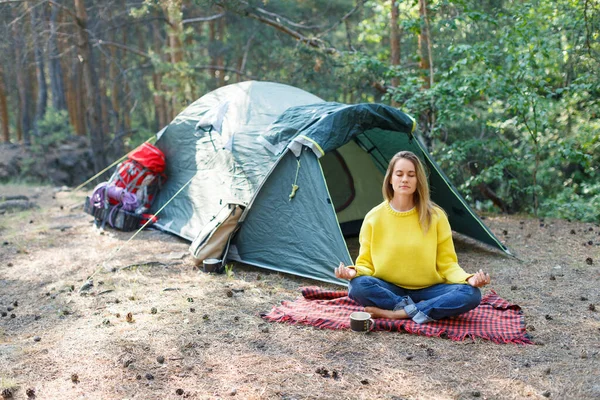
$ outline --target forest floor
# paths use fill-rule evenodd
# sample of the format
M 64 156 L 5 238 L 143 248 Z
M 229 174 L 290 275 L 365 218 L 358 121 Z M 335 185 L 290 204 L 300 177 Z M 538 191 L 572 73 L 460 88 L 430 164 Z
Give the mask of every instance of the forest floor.
M 41 207 L 33 210 L 6 212 L 0 216 L 0 312 L 7 314 L 0 319 L 0 390 L 14 398 L 63 399 L 211 399 L 222 398 L 267 399 L 546 399 L 600 399 L 600 228 L 596 224 L 489 214 L 484 221 L 519 258 L 511 258 L 455 237 L 459 261 L 467 272 L 482 268 L 492 275 L 492 284 L 483 291 L 495 290 L 500 296 L 522 307 L 533 345 L 497 344 L 481 339 L 458 342 L 403 333 L 375 332 L 366 335 L 344 330 L 320 330 L 305 326 L 264 322 L 259 315 L 285 300 L 298 298 L 300 286 L 330 285 L 237 264 L 229 275 L 209 275 L 195 269 L 188 252 L 189 243 L 167 234 L 147 229 L 129 241 L 132 234 L 94 228 L 91 217 L 81 211 L 85 192 L 61 191 L 52 188 L 0 184 L 0 196 L 25 195 Z M 93 273 L 95 285 L 80 295 L 79 289 Z M 355 238 L 349 247 L 356 249 Z

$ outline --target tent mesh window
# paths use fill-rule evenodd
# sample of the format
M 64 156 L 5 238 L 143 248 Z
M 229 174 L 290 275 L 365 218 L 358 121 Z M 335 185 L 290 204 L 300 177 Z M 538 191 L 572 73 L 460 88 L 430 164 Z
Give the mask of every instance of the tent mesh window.
M 356 195 L 353 178 L 349 169 L 345 161 L 338 151 L 334 150 L 321 158 L 320 160 L 324 175 L 328 183 L 328 187 L 336 213 L 338 213 L 350 206 Z

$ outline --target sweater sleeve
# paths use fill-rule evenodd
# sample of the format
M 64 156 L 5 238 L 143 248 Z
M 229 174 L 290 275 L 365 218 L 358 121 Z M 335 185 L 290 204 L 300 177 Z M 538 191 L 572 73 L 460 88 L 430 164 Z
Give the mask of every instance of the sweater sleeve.
M 449 222 L 445 213 L 441 210 L 437 210 L 438 215 L 437 228 L 438 243 L 437 244 L 437 259 L 436 261 L 438 273 L 449 283 L 456 283 L 460 284 L 467 283 L 466 280 L 472 275 L 465 272 L 459 265 L 457 261 L 457 257 L 452 238 L 452 234 Z
M 357 276 L 365 275 L 372 276 L 374 272 L 374 269 L 371 254 L 371 248 L 372 230 L 371 221 L 367 221 L 365 217 L 359 236 L 360 249 L 359 250 L 359 255 L 354 266 L 352 266 L 357 272 Z

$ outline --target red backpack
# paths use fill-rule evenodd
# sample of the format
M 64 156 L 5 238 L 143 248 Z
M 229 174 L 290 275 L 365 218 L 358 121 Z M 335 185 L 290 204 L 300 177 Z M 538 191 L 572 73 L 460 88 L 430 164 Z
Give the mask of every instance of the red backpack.
M 108 182 L 108 186 L 114 186 L 122 188 L 127 192 L 136 195 L 138 202 L 137 214 L 148 211 L 152 205 L 155 196 L 166 179 L 164 172 L 166 164 L 164 155 L 161 150 L 149 143 L 144 143 L 132 151 L 127 160 L 118 165 L 116 170 Z M 110 204 L 120 204 L 118 199 L 109 198 Z
M 163 153 L 156 147 L 148 143 L 144 143 L 129 154 L 128 159 L 118 165 L 116 170 L 108 181 L 97 185 L 91 196 L 87 198 L 84 207 L 84 211 L 94 216 L 97 224 L 103 227 L 107 222 L 114 228 L 126 231 L 134 230 L 148 221 L 156 222 L 157 218 L 148 213 L 157 194 L 166 178 L 165 171 L 165 158 Z

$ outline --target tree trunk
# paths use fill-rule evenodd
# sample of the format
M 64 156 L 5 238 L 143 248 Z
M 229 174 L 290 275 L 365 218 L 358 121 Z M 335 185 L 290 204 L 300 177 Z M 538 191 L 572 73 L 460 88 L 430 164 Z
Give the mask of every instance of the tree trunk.
M 244 80 L 244 75 L 240 74 L 245 72 L 248 56 L 250 52 L 251 45 L 254 38 L 256 34 L 256 31 L 253 31 L 252 35 L 249 37 L 244 47 L 244 51 L 243 55 L 240 59 L 238 66 L 238 71 L 242 73 L 237 75 L 237 82 L 240 82 Z
M 34 133 L 37 138 L 42 137 L 38 127 L 39 123 L 44 117 L 46 113 L 47 103 L 47 86 L 45 74 L 44 57 L 40 37 L 43 30 L 43 18 L 40 17 L 40 11 L 38 7 L 33 7 L 30 12 L 31 22 L 31 32 L 33 40 L 36 73 L 37 91 L 36 110 L 33 123 Z M 29 7 L 30 3 L 25 2 Z
M 77 45 L 82 66 L 83 78 L 85 86 L 85 97 L 87 121 L 91 140 L 91 150 L 93 154 L 95 172 L 101 171 L 106 165 L 104 143 L 104 135 L 102 130 L 101 111 L 98 83 L 95 71 L 93 68 L 94 64 L 92 49 L 89 40 L 89 35 L 87 31 L 87 13 L 85 7 L 84 0 L 74 0 L 77 18 L 78 36 L 78 41 Z
M 345 27 L 347 44 L 350 51 L 356 51 L 353 45 L 352 35 L 353 35 L 351 24 L 348 18 L 344 22 Z
M 74 88 L 72 75 L 75 73 L 72 69 L 68 69 L 67 76 L 65 83 L 65 97 L 67 109 L 71 126 L 74 128 L 75 133 L 79 136 L 82 134 L 78 131 L 76 115 L 75 96 L 73 93 Z
M 31 131 L 32 127 L 31 112 L 31 98 L 32 86 L 31 81 L 28 75 L 28 71 L 25 67 L 18 75 L 17 80 L 20 81 L 19 86 L 20 107 L 22 136 L 22 143 L 27 146 L 31 144 Z M 23 66 L 23 61 L 21 61 L 21 66 Z
M 109 106 L 109 100 L 106 95 L 107 91 L 107 82 L 108 82 L 106 74 L 108 66 L 107 63 L 110 61 L 105 57 L 98 57 L 100 58 L 96 61 L 98 65 L 98 85 L 99 91 L 98 96 L 100 100 L 101 122 L 102 132 L 107 135 L 110 131 Z
M 69 114 L 71 123 L 74 128 L 76 135 L 81 136 L 86 136 L 85 119 L 85 111 L 83 106 L 84 96 L 82 85 L 82 67 L 76 53 L 71 62 L 71 66 L 69 76 L 67 80 L 67 88 L 66 95 Z
M 429 21 L 427 13 L 427 0 L 419 0 L 419 13 L 421 21 L 421 26 L 419 38 L 420 67 L 422 71 L 423 83 L 423 89 L 428 89 L 432 88 L 434 83 L 433 64 L 431 46 L 431 39 L 429 29 Z M 436 117 L 433 97 L 431 97 L 429 109 L 425 110 L 421 118 L 423 126 L 422 131 L 426 145 L 431 151 L 433 140 L 433 134 L 435 126 Z
M 57 41 L 57 21 L 59 12 L 59 8 L 55 6 L 52 6 L 49 22 L 50 22 L 50 35 L 48 45 L 48 67 L 50 82 L 52 105 L 55 110 L 67 110 L 65 91 L 63 81 L 63 77 L 60 59 L 59 49 Z
M 391 59 L 391 63 L 392 67 L 398 66 L 400 63 L 400 32 L 398 20 L 399 16 L 399 8 L 397 0 L 391 0 L 391 19 L 390 23 L 391 27 L 390 32 L 390 41 Z M 399 86 L 399 77 L 394 76 L 391 81 L 392 86 L 395 88 Z M 393 107 L 398 107 L 399 103 L 396 102 L 392 95 L 392 103 L 391 103 Z
M 25 56 L 22 52 L 24 48 L 23 34 L 24 28 L 17 19 L 18 15 L 16 7 L 13 11 L 13 22 L 12 27 L 14 42 L 16 80 L 17 82 L 19 98 L 19 117 L 17 127 L 17 140 L 26 145 L 30 145 L 31 117 L 30 111 L 31 105 L 31 99 L 29 95 L 31 91 L 31 82 L 27 75 L 26 61 Z
M 166 101 L 163 92 L 162 79 L 160 74 L 156 70 L 153 74 L 154 97 L 153 97 L 155 108 L 155 117 L 157 124 L 156 130 L 158 131 L 167 125 L 169 117 L 168 117 Z M 157 54 L 161 54 L 163 45 L 158 23 L 155 21 L 153 24 L 153 43 L 154 50 Z
M 131 129 L 131 122 L 129 110 L 131 109 L 131 102 L 129 94 L 131 93 L 128 76 L 127 74 L 121 74 L 120 79 L 122 80 L 123 84 L 119 91 L 119 109 L 120 117 L 119 119 L 120 123 L 119 125 L 123 132 L 130 131 Z M 145 35 L 140 34 L 138 29 L 136 31 L 139 42 L 139 48 L 146 48 Z M 127 30 L 124 30 L 122 34 L 122 40 L 124 44 L 127 44 L 127 37 L 129 36 Z M 126 9 L 126 1 L 124 0 L 123 4 Z M 124 143 L 123 145 L 123 153 L 124 151 Z
M 225 24 L 225 18 L 221 18 L 217 20 L 218 24 L 218 42 L 219 46 L 217 60 L 217 64 L 215 64 L 221 68 L 217 71 L 218 75 L 218 86 L 221 87 L 225 85 L 225 81 L 224 60 L 224 46 Z
M 125 78 L 124 88 L 122 92 L 122 96 L 124 104 L 125 111 L 123 113 L 123 119 L 122 117 L 123 125 L 123 131 L 131 131 L 131 116 L 129 112 L 131 109 L 131 102 L 129 94 L 131 93 L 130 85 Z M 146 115 L 147 114 L 143 113 L 143 120 L 146 121 Z M 144 122 L 144 124 L 149 125 Z
M 420 70 L 421 68 L 424 84 L 424 88 L 428 89 L 431 88 L 429 75 L 430 65 L 430 60 L 428 51 L 430 38 L 429 38 L 427 26 L 427 4 L 426 0 L 419 0 L 419 13 L 421 21 L 420 33 L 419 36 L 418 41 L 420 60 Z
M 157 92 L 161 91 L 162 85 L 162 81 L 160 76 L 158 73 L 154 73 L 153 76 L 154 94 L 155 116 L 156 116 L 157 128 L 156 130 L 160 130 L 167 124 L 168 116 L 167 108 L 165 98 Z
M 124 153 L 123 138 L 124 129 L 123 126 L 123 116 L 121 108 L 121 92 L 122 80 L 118 73 L 117 64 L 117 60 L 123 59 L 120 56 L 123 52 L 112 45 L 110 48 L 110 55 L 108 71 L 108 79 L 107 86 L 110 85 L 110 96 L 111 119 L 113 123 L 114 134 L 113 145 L 111 146 L 114 151 L 114 153 L 119 155 Z M 122 44 L 127 46 L 127 29 L 125 28 L 122 33 Z M 111 34 L 111 40 L 115 43 L 116 35 L 114 29 Z M 112 12 L 111 14 L 111 21 L 112 19 Z
M 82 136 L 88 135 L 89 117 L 87 111 L 86 96 L 86 92 L 84 76 L 83 69 L 83 64 L 77 58 L 76 67 L 76 75 L 74 76 L 75 88 L 75 105 L 77 110 L 78 122 Z
M 72 37 L 76 36 L 76 30 L 75 23 L 66 32 L 68 35 L 59 36 L 57 42 L 59 54 L 65 54 L 59 60 L 60 70 L 65 72 L 64 81 L 64 90 L 66 106 L 70 123 L 74 131 L 77 136 L 85 136 L 86 132 L 83 114 L 80 110 L 80 105 L 82 98 L 79 94 L 79 82 L 78 77 L 80 66 L 76 49 L 70 49 L 71 45 L 67 37 Z
M 0 112 L 1 134 L 3 142 L 7 143 L 10 141 L 9 126 L 9 118 L 7 100 L 6 91 L 6 87 L 4 83 L 4 73 L 3 68 L 1 63 L 0 66 Z
M 110 50 L 111 58 L 109 68 L 109 80 L 111 87 L 111 101 L 112 117 L 114 129 L 117 135 L 122 129 L 122 113 L 120 105 L 120 96 L 121 92 L 120 89 L 121 83 L 117 71 L 116 61 L 118 57 L 119 50 L 113 47 Z
M 173 0 L 165 1 L 163 0 L 162 5 L 164 14 L 167 19 L 169 27 L 167 28 L 170 53 L 170 61 L 173 66 L 183 61 L 183 56 L 182 43 L 181 39 L 183 35 L 182 14 L 181 7 L 182 0 Z M 178 97 L 177 88 L 173 88 L 171 95 L 171 112 L 168 119 L 173 119 L 176 113 L 178 113 L 181 107 Z M 177 84 L 178 88 L 185 90 L 185 82 L 182 84 Z
M 209 23 L 209 36 L 208 47 L 209 53 L 210 65 L 216 65 L 216 34 L 217 30 L 215 25 L 218 24 L 218 20 L 210 20 Z M 209 74 L 213 82 L 213 87 L 216 87 L 216 84 L 214 84 L 214 80 L 217 78 L 215 74 L 216 70 L 212 69 L 208 69 Z
M 203 43 L 204 39 L 202 36 L 204 23 L 200 22 L 195 24 L 194 28 L 195 32 L 194 36 L 190 35 L 185 38 L 185 48 L 193 48 L 196 43 Z M 197 92 L 197 84 L 196 80 L 192 78 L 187 80 L 187 83 L 189 86 L 188 98 L 186 100 L 187 103 L 195 101 L 198 97 Z M 198 49 L 197 45 L 195 48 Z

